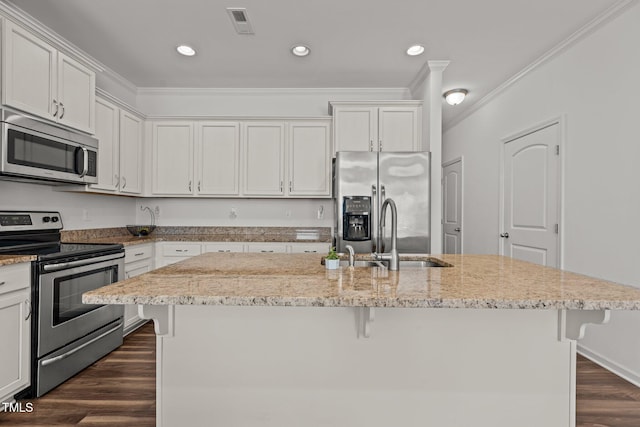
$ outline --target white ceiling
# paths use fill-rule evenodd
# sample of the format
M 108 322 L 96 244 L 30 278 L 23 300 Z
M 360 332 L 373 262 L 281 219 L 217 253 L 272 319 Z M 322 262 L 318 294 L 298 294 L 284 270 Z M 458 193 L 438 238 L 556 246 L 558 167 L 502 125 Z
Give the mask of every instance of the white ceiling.
M 605 11 L 621 1 L 617 0 L 274 0 L 46 0 L 10 0 L 17 6 L 89 54 L 139 87 L 286 88 L 386 88 L 411 87 L 427 60 L 449 60 L 450 64 L 444 72 L 444 90 L 462 86 L 469 90 L 469 101 L 456 107 L 444 106 L 444 121 L 450 120 Z M 256 35 L 236 35 L 225 7 L 245 7 Z M 311 55 L 305 58 L 293 57 L 289 48 L 296 43 L 304 43 L 311 47 Z M 176 53 L 175 46 L 184 43 L 191 44 L 198 52 L 197 57 L 185 58 Z M 419 58 L 405 55 L 406 47 L 415 42 L 423 43 L 427 50 Z

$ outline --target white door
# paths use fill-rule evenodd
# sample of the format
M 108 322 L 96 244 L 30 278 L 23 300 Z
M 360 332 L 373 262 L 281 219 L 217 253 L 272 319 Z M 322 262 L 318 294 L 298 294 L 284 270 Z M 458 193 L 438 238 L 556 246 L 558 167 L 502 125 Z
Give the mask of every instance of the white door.
M 93 133 L 95 129 L 95 74 L 89 69 L 78 62 L 61 53 L 58 53 L 58 101 L 60 110 L 58 114 L 58 121 L 64 124 L 89 133 Z
M 120 191 L 124 193 L 137 194 L 141 193 L 142 189 L 141 173 L 142 157 L 142 119 L 121 109 L 120 114 L 120 181 L 119 185 Z
M 380 107 L 378 114 L 378 133 L 377 150 L 389 152 L 400 151 L 416 151 L 420 140 L 421 128 L 419 111 L 419 107 Z
M 120 110 L 114 105 L 100 98 L 96 98 L 95 117 L 95 137 L 99 140 L 98 172 L 98 183 L 90 187 L 110 191 L 117 191 L 119 179 L 119 118 Z
M 289 163 L 288 196 L 331 196 L 331 177 L 330 128 L 329 122 L 297 122 L 289 124 L 289 142 L 288 146 Z
M 152 182 L 153 194 L 166 195 L 193 195 L 193 148 L 194 144 L 193 131 L 193 126 L 191 122 L 160 122 L 153 124 L 152 140 L 153 144 L 153 177 Z
M 198 174 L 197 187 L 197 194 L 204 195 L 239 195 L 240 137 L 240 124 L 236 122 L 206 122 L 198 125 L 198 140 L 196 158 Z
M 285 128 L 283 122 L 274 122 L 272 123 L 245 123 L 243 128 L 244 172 L 244 195 L 267 196 L 284 196 L 284 154 Z
M 54 48 L 37 37 L 19 27 L 8 20 L 4 20 L 2 78 L 2 103 L 51 120 L 57 120 L 58 110 L 56 96 L 56 72 L 57 68 L 56 53 Z
M 458 160 L 454 162 L 446 165 L 443 169 L 443 237 L 444 253 L 451 254 L 462 254 L 462 160 Z
M 363 107 L 334 107 L 334 137 L 335 151 L 377 151 L 377 108 L 364 106 Z
M 503 194 L 504 199 L 502 241 L 502 253 L 507 256 L 543 265 L 554 267 L 559 267 L 559 236 L 558 232 L 559 216 L 559 151 L 561 136 L 559 123 L 555 122 L 531 132 L 507 141 L 504 147 L 504 161 Z

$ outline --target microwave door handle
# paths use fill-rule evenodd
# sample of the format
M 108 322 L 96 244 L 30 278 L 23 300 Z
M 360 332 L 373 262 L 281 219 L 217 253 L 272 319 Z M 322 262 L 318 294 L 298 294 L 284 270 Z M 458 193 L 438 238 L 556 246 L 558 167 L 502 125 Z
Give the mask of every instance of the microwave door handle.
M 85 176 L 87 174 L 88 170 L 88 159 L 89 155 L 88 154 L 88 150 L 84 147 L 79 147 L 82 151 L 83 155 L 83 169 L 79 176 L 81 178 Z

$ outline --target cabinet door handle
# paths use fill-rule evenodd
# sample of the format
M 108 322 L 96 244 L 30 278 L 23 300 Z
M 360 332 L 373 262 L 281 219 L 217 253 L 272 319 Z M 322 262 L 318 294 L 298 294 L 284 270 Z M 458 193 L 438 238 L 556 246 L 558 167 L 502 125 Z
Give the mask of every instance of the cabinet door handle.
M 315 250 L 304 250 L 304 253 L 317 253 L 317 251 Z
M 190 179 L 188 186 L 188 189 L 190 193 L 192 190 L 192 182 Z
M 379 140 L 379 151 L 381 152 L 383 151 L 383 147 L 382 142 L 383 141 Z
M 120 179 L 118 174 L 114 174 L 115 184 L 116 187 L 119 187 Z
M 123 189 L 125 188 L 127 183 L 126 181 L 126 177 L 123 176 L 122 179 L 123 183 L 122 188 Z
M 53 100 L 53 105 L 55 108 L 54 112 L 53 113 L 53 117 L 56 117 L 58 113 L 59 108 L 58 103 L 56 100 Z
M 275 251 L 271 250 L 261 250 L 262 253 L 272 253 Z
M 280 181 L 280 191 L 282 194 L 283 190 L 283 181 Z
M 373 140 L 370 140 L 370 147 L 369 151 L 372 152 L 373 150 Z
M 201 190 L 201 181 L 198 181 L 198 186 L 197 184 L 198 192 L 202 191 Z
M 32 308 L 30 300 L 29 299 L 25 301 L 26 307 L 28 311 L 27 315 L 25 318 L 25 322 L 27 319 L 28 321 L 31 316 L 32 312 Z
M 140 252 L 142 253 L 135 253 L 134 256 L 140 256 L 144 255 L 144 252 Z
M 218 252 L 225 253 L 230 252 L 230 251 L 228 248 L 227 250 L 219 249 Z
M 65 108 L 63 103 L 60 103 L 61 111 L 59 118 L 62 119 L 65 113 Z
M 289 192 L 292 192 L 292 181 L 290 181 L 289 184 Z
M 0 286 L 7 284 L 6 283 L 6 281 L 2 281 L 1 283 L 0 281 Z
M 181 253 L 186 251 L 187 250 L 181 249 L 177 249 L 174 251 Z

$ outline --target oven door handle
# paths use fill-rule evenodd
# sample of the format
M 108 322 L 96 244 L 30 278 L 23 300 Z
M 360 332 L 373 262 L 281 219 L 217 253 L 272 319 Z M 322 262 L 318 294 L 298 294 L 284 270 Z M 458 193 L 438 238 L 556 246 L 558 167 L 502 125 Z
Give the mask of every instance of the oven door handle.
M 122 326 L 122 322 L 119 322 L 118 325 L 96 337 L 85 343 L 73 349 L 68 352 L 50 359 L 46 359 L 41 362 L 41 366 L 46 366 L 57 362 L 71 356 L 77 352 L 99 340 L 116 331 Z
M 42 266 L 43 271 L 48 272 L 52 272 L 70 268 L 75 267 L 93 264 L 105 261 L 112 260 L 124 257 L 124 253 L 119 253 L 97 257 L 81 260 L 62 263 L 46 264 Z

